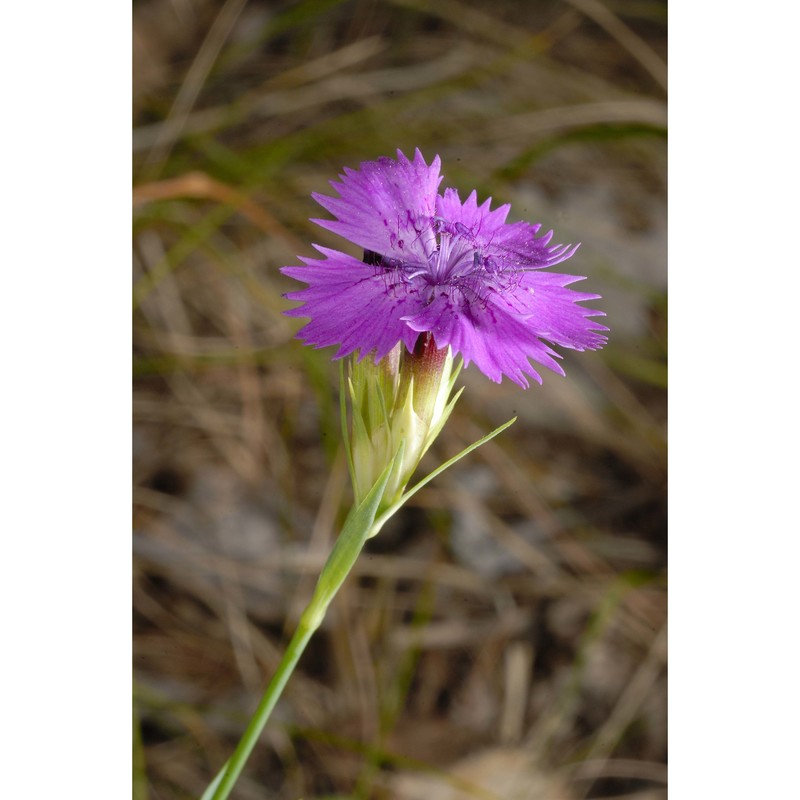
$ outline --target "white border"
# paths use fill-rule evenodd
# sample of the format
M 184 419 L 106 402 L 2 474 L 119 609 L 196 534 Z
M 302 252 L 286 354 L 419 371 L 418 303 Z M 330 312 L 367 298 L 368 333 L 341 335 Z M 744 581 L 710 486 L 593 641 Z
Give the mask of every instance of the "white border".
M 4 12 L 0 72 L 3 84 L 3 225 L 4 240 L 2 338 L 2 450 L 4 499 L 2 608 L 3 612 L 4 756 L 4 797 L 128 797 L 131 777 L 130 512 L 130 145 L 131 27 L 129 6 L 98 1 L 86 3 L 11 4 Z
M 796 647 L 798 606 L 797 436 L 796 313 L 799 264 L 793 237 L 798 228 L 797 27 L 797 11 L 790 3 L 676 3 L 670 3 L 670 607 L 670 793 L 672 798 L 775 798 L 796 795 L 797 716 L 800 711 Z

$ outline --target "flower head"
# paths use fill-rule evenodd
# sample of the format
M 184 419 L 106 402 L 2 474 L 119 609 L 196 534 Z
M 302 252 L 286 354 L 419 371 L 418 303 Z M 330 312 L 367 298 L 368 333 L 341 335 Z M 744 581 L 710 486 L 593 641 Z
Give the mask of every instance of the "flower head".
M 398 150 L 396 160 L 386 157 L 361 164 L 359 170 L 345 169 L 340 182 L 330 182 L 340 197 L 313 194 L 314 199 L 336 218 L 313 221 L 364 249 L 364 261 L 341 252 L 314 244 L 324 258 L 302 258 L 305 267 L 286 267 L 281 271 L 309 285 L 286 296 L 304 303 L 286 314 L 311 318 L 297 336 L 316 347 L 338 345 L 337 358 L 358 351 L 360 358 L 372 353 L 377 363 L 400 342 L 412 353 L 420 335 L 430 332 L 438 348 L 449 348 L 498 383 L 504 375 L 526 388 L 529 376 L 542 383 L 531 361 L 564 375 L 551 344 L 577 350 L 598 349 L 604 345 L 606 327 L 589 318 L 604 314 L 577 304 L 600 297 L 566 288 L 582 277 L 543 271 L 573 256 L 578 245 L 551 245 L 552 231 L 539 236 L 540 224 L 506 223 L 509 204 L 490 210 L 491 198 L 478 206 L 474 190 L 462 204 L 455 188 L 439 193 L 441 163 L 437 155 L 428 166 L 418 149 L 412 162 Z

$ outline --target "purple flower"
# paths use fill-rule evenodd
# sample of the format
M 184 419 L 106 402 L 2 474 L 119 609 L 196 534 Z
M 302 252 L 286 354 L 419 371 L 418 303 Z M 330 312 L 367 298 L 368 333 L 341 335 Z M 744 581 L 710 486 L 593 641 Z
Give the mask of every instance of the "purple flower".
M 600 297 L 565 288 L 582 277 L 542 271 L 572 257 L 579 245 L 550 245 L 552 231 L 537 237 L 541 224 L 506 223 L 509 204 L 490 211 L 491 198 L 478 207 L 474 190 L 462 204 L 456 189 L 447 188 L 439 195 L 440 160 L 437 155 L 428 166 L 418 149 L 412 162 L 398 150 L 396 161 L 386 157 L 362 164 L 358 170 L 345 169 L 340 182 L 330 182 L 340 197 L 313 194 L 314 199 L 336 218 L 313 221 L 364 249 L 364 260 L 314 244 L 324 258 L 302 258 L 305 267 L 286 267 L 281 271 L 309 285 L 285 296 L 304 304 L 285 313 L 310 319 L 297 336 L 315 347 L 338 345 L 337 359 L 359 350 L 359 359 L 372 352 L 377 363 L 400 342 L 413 351 L 420 333 L 431 332 L 438 348 L 449 346 L 468 364 L 472 362 L 493 381 L 500 382 L 504 374 L 526 389 L 529 376 L 542 383 L 530 360 L 564 375 L 551 344 L 576 350 L 599 349 L 606 343 L 606 327 L 588 318 L 605 314 L 577 304 Z

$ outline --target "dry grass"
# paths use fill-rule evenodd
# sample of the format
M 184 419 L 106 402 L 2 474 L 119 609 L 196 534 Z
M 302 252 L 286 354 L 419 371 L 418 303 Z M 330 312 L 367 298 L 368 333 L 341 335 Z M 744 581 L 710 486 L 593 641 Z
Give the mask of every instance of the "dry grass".
M 232 750 L 306 600 L 350 499 L 339 440 L 336 371 L 328 352 L 311 351 L 291 339 L 298 323 L 281 315 L 291 283 L 277 272 L 316 243 L 343 245 L 308 222 L 317 212 L 309 196 L 346 166 L 401 148 L 441 154 L 447 183 L 510 203 L 516 217 L 550 223 L 561 239 L 584 242 L 570 269 L 590 276 L 586 290 L 601 292 L 612 335 L 607 351 L 566 356 L 567 379 L 547 375 L 541 389 L 492 384 L 472 368 L 463 373 L 467 391 L 430 459 L 447 457 L 514 413 L 521 418 L 511 430 L 431 484 L 368 548 L 303 659 L 234 796 L 257 798 L 479 798 L 567 800 L 666 797 L 665 290 L 665 4 L 658 2 L 413 2 L 225 2 L 153 0 L 135 3 L 134 186 L 134 556 L 136 757 L 135 798 L 196 798 Z

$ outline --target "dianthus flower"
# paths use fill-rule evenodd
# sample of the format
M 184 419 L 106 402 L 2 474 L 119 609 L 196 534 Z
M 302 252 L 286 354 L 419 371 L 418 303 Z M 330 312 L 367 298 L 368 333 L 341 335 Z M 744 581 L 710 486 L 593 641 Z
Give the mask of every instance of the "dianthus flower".
M 339 197 L 312 195 L 335 219 L 314 221 L 364 249 L 363 260 L 333 249 L 314 245 L 324 258 L 303 258 L 304 267 L 284 267 L 282 271 L 308 285 L 286 297 L 304 303 L 286 314 L 311 318 L 297 335 L 315 347 L 338 345 L 336 357 L 352 356 L 341 370 L 341 418 L 345 449 L 355 500 L 287 649 L 235 751 L 202 797 L 223 800 L 227 799 L 299 659 L 365 545 L 415 493 L 443 471 L 509 427 L 515 417 L 450 458 L 408 489 L 408 484 L 449 417 L 464 387 L 454 392 L 461 365 L 473 362 L 491 379 L 500 383 L 504 374 L 525 388 L 530 376 L 542 383 L 531 361 L 563 374 L 550 343 L 577 350 L 602 348 L 607 328 L 588 318 L 603 314 L 577 304 L 599 297 L 565 288 L 580 277 L 543 271 L 571 257 L 578 245 L 550 245 L 552 232 L 537 236 L 541 226 L 520 222 L 507 224 L 508 204 L 491 211 L 491 199 L 478 206 L 475 191 L 462 203 L 454 188 L 439 194 L 440 160 L 437 155 L 428 166 L 418 149 L 411 162 L 398 150 L 396 161 L 387 157 L 361 164 L 358 170 L 345 169 L 340 182 L 331 182 Z
M 599 349 L 606 343 L 606 327 L 589 318 L 605 314 L 577 304 L 600 297 L 566 288 L 583 277 L 542 271 L 572 257 L 579 245 L 551 245 L 552 231 L 537 237 L 541 225 L 522 222 L 506 223 L 509 204 L 490 211 L 491 197 L 479 206 L 474 190 L 462 204 L 456 189 L 448 188 L 439 193 L 441 163 L 438 154 L 428 166 L 418 149 L 412 162 L 398 149 L 396 160 L 386 157 L 361 164 L 359 170 L 345 169 L 340 182 L 330 182 L 339 198 L 313 193 L 313 198 L 336 218 L 312 220 L 364 249 L 364 260 L 315 244 L 324 258 L 302 258 L 305 267 L 285 267 L 282 272 L 309 285 L 285 296 L 304 304 L 285 313 L 311 319 L 297 334 L 307 343 L 319 347 L 338 345 L 337 359 L 358 351 L 359 359 L 371 354 L 378 363 L 400 342 L 412 353 L 421 334 L 431 334 L 437 348 L 448 348 L 462 357 L 465 366 L 472 362 L 493 381 L 501 382 L 503 374 L 527 389 L 527 375 L 542 383 L 531 361 L 564 375 L 551 344 L 580 351 Z

